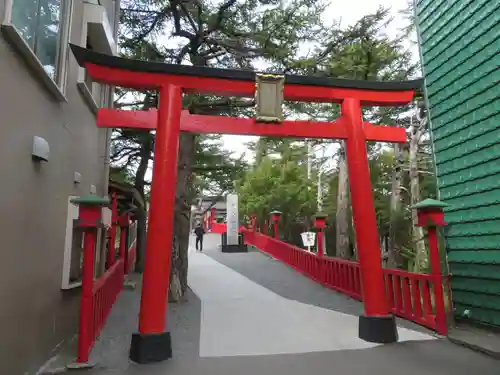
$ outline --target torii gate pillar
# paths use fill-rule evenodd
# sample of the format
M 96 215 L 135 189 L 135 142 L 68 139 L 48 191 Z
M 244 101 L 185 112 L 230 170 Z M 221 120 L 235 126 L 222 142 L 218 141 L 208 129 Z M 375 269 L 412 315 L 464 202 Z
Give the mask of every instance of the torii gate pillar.
M 151 190 L 149 216 L 147 236 L 147 249 L 144 268 L 139 320 L 139 333 L 133 334 L 130 351 L 130 359 L 138 363 L 147 363 L 161 361 L 172 357 L 172 349 L 170 332 L 166 328 L 167 303 L 171 262 L 171 256 L 172 236 L 165 233 L 165 228 L 173 229 L 173 224 L 177 167 L 182 101 L 182 93 L 180 87 L 172 85 L 166 85 L 160 88 L 160 100 L 156 133 L 155 152 Z

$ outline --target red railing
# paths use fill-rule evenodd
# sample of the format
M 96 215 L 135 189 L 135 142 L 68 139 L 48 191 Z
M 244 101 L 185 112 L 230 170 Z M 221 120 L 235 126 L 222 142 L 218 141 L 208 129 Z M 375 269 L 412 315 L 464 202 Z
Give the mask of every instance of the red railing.
M 125 213 L 118 219 L 116 199 L 116 194 L 113 198 L 113 210 L 112 217 L 116 218 L 110 222 L 116 235 L 116 228 L 120 226 L 119 257 L 116 261 L 115 235 L 109 236 L 107 246 L 107 262 L 108 268 L 100 277 L 95 278 L 95 259 L 100 250 L 97 239 L 98 229 L 107 230 L 100 224 L 102 210 L 100 204 L 89 204 L 85 200 L 79 208 L 79 225 L 84 229 L 83 252 L 82 285 L 82 290 L 80 310 L 77 363 L 88 363 L 90 352 L 106 321 L 118 296 L 123 288 L 125 273 L 131 269 L 136 257 L 135 243 L 136 231 L 136 224 L 130 225 L 129 215 Z M 131 244 L 127 249 L 127 243 L 130 242 L 127 237 L 127 228 L 131 228 L 133 239 Z
M 315 254 L 303 249 L 286 243 L 258 232 L 244 230 L 244 237 L 245 243 L 252 245 L 275 258 L 282 261 L 297 271 L 318 282 L 328 287 L 339 291 L 356 299 L 362 299 L 360 282 L 359 265 L 355 262 L 340 259 L 325 257 L 318 258 Z
M 92 335 L 88 339 L 90 346 L 88 349 L 89 353 L 96 339 L 99 335 L 110 312 L 115 301 L 123 287 L 124 277 L 124 267 L 123 260 L 121 259 L 116 262 L 102 275 L 94 282 L 92 297 L 92 305 L 91 330 L 87 331 Z
M 448 297 L 448 312 L 452 308 L 449 288 L 448 277 L 428 274 L 420 274 L 394 269 L 384 269 L 388 304 L 393 314 L 434 330 L 443 335 L 447 334 L 446 316 L 442 316 L 445 309 L 445 301 L 437 299 L 436 287 L 444 288 Z M 358 300 L 363 300 L 362 292 L 360 268 L 357 262 L 324 256 L 320 257 L 305 250 L 278 240 L 261 233 L 245 229 L 244 234 L 245 243 L 253 246 L 290 266 L 294 269 L 315 281 Z
M 359 264 L 356 262 L 340 259 L 327 257 L 323 257 L 324 271 L 323 283 L 330 288 L 337 290 L 355 299 L 362 300 L 362 294 L 360 278 L 360 271 Z
M 216 233 L 220 234 L 228 232 L 227 231 L 227 224 L 225 223 L 219 223 L 213 222 L 212 224 L 211 231 L 212 233 Z M 240 232 L 244 229 L 243 225 L 242 227 L 241 225 L 238 230 Z
M 443 335 L 447 334 L 446 317 L 438 318 L 439 310 L 437 307 L 437 303 L 445 304 L 445 301 L 437 301 L 435 288 L 440 287 L 446 289 L 448 297 L 449 295 L 449 288 L 448 277 L 441 277 L 438 281 L 432 274 L 420 274 L 394 269 L 384 269 L 385 282 L 386 286 L 386 293 L 389 306 L 395 316 L 396 315 L 432 329 Z M 450 298 L 448 300 L 448 311 L 451 307 Z M 442 309 L 446 312 L 445 305 Z
M 213 233 L 217 233 L 221 234 L 225 232 L 226 232 L 226 224 L 224 223 L 219 223 L 213 222 L 212 225 L 211 230 Z

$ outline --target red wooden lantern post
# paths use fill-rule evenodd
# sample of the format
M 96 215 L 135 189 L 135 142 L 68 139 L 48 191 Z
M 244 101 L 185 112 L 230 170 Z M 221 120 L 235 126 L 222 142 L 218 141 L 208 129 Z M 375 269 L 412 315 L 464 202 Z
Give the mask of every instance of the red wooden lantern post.
M 279 223 L 281 218 L 282 212 L 275 210 L 270 213 L 271 215 L 271 220 L 273 224 L 274 234 L 273 232 L 275 240 L 276 239 L 279 239 Z
M 319 213 L 314 216 L 315 222 L 314 220 L 314 225 L 317 230 L 317 256 L 321 258 L 325 253 L 323 237 L 323 232 L 326 227 L 326 221 L 327 215 L 322 213 Z
M 257 218 L 255 214 L 250 214 L 250 230 L 252 231 L 256 231 L 256 224 Z
M 434 281 L 435 306 L 436 310 L 436 329 L 439 334 L 446 335 L 447 331 L 446 313 L 444 301 L 443 280 L 441 272 L 441 266 L 437 231 L 437 227 L 447 226 L 447 224 L 444 219 L 444 215 L 443 208 L 449 206 L 446 203 L 432 199 L 425 199 L 425 200 L 411 207 L 417 210 L 418 221 L 416 225 L 422 227 L 427 227 L 428 239 L 430 253 L 431 271 Z
M 327 215 L 325 214 L 319 213 L 314 216 L 314 226 L 317 230 L 316 239 L 317 237 L 317 263 L 318 267 L 317 272 L 318 278 L 320 282 L 325 282 L 325 273 L 324 262 L 323 257 L 325 253 L 324 244 L 324 228 L 326 228 L 326 221 Z
M 103 228 L 102 215 L 102 207 L 110 204 L 108 199 L 93 195 L 77 197 L 70 202 L 79 205 L 79 215 L 77 225 L 84 230 L 83 245 L 82 287 L 80 313 L 77 361 L 79 363 L 87 363 L 89 358 L 89 353 L 93 342 L 92 321 L 93 305 L 92 307 L 94 276 L 95 253 L 97 238 L 97 228 Z

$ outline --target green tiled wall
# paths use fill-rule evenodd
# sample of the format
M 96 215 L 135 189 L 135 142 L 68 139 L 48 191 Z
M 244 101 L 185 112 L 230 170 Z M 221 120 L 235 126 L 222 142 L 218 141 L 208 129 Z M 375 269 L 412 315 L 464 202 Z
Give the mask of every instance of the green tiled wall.
M 417 0 L 416 7 L 418 28 L 427 95 L 430 107 L 431 122 L 437 169 L 440 198 L 451 205 L 445 216 L 450 225 L 447 231 L 448 260 L 452 276 L 452 293 L 457 316 L 462 316 L 465 310 L 469 310 L 470 318 L 482 323 L 500 326 L 500 0 Z

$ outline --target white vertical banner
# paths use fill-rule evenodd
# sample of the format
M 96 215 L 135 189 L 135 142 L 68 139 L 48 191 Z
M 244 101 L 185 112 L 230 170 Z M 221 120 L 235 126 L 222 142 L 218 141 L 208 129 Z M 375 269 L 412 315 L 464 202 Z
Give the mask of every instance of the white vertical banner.
M 238 210 L 238 194 L 228 194 L 226 202 L 227 210 L 227 245 L 238 245 L 238 229 L 239 225 Z

